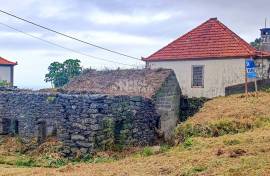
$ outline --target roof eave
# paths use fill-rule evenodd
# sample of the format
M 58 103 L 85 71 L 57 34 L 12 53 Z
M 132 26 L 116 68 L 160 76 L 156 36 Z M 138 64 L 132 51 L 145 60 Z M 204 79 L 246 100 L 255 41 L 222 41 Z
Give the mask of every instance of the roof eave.
M 146 58 L 142 59 L 143 61 L 150 62 L 167 61 L 181 61 L 198 60 L 209 60 L 224 59 L 228 59 L 228 58 L 232 59 L 236 59 L 245 58 L 253 57 L 256 55 L 250 54 L 252 55 L 247 55 L 231 56 L 226 56 L 218 57 L 220 56 L 213 57 L 215 56 L 207 57 L 202 57 L 186 58 L 175 58 L 157 59 Z

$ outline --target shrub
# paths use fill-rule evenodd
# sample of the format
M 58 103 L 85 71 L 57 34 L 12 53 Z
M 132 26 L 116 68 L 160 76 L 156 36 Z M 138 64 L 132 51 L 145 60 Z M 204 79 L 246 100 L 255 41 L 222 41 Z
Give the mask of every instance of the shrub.
M 162 144 L 160 147 L 160 153 L 163 153 L 168 151 L 171 147 L 170 146 L 166 144 Z
M 238 140 L 236 139 L 233 139 L 229 140 L 225 140 L 222 142 L 226 145 L 236 145 L 242 143 Z
M 19 159 L 15 162 L 16 166 L 20 167 L 24 166 L 22 167 L 33 167 L 37 166 L 36 161 L 32 159 Z
M 48 104 L 49 103 L 53 103 L 55 101 L 56 97 L 54 96 L 48 96 L 47 99 Z
M 67 164 L 69 162 L 67 160 L 60 158 L 58 159 L 53 159 L 49 160 L 48 166 L 51 167 L 58 168 L 63 166 Z
M 200 98 L 192 97 L 194 98 L 188 98 L 184 96 L 182 99 L 180 109 L 181 107 L 180 116 L 180 120 L 183 121 L 187 120 L 187 119 L 197 113 L 203 107 L 204 103 L 205 103 L 210 100 L 207 98 L 202 97 Z
M 153 149 L 149 147 L 147 147 L 143 148 L 143 149 L 140 153 L 140 155 L 145 157 L 153 155 L 154 153 Z
M 192 138 L 188 138 L 184 141 L 183 146 L 185 148 L 191 148 L 193 144 L 193 142 Z
M 201 166 L 196 166 L 192 168 L 192 172 L 195 173 L 203 172 L 203 171 L 207 170 L 207 167 Z
M 97 157 L 95 158 L 94 158 L 92 163 L 106 163 L 113 162 L 115 159 L 111 157 Z
M 0 87 L 7 87 L 11 86 L 11 82 L 10 84 L 9 82 L 4 80 L 0 80 Z
M 191 137 L 216 137 L 228 134 L 234 134 L 243 132 L 256 128 L 268 125 L 270 124 L 270 118 L 266 117 L 260 117 L 262 118 L 246 119 L 228 119 L 224 120 L 224 119 L 212 121 L 213 122 L 208 122 L 200 124 L 198 123 L 193 123 L 188 121 L 177 126 L 175 132 L 176 138 L 179 142 L 183 142 L 187 139 Z
M 188 169 L 182 173 L 181 172 L 181 176 L 188 176 L 195 175 L 199 175 L 199 173 L 202 174 L 201 172 L 203 172 L 207 170 L 207 167 L 203 166 L 195 166 L 193 167 Z

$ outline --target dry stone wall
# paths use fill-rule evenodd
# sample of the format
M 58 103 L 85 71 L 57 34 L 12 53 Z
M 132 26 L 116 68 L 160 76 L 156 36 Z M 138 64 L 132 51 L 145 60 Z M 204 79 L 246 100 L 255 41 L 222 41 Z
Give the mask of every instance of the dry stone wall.
M 75 156 L 79 151 L 81 154 L 90 153 L 100 149 L 108 149 L 117 146 L 142 145 L 149 145 L 154 143 L 156 138 L 155 130 L 159 127 L 159 116 L 156 111 L 154 105 L 150 99 L 137 96 L 112 96 L 97 94 L 84 94 L 80 95 L 76 94 L 51 93 L 22 91 L 0 91 L 0 134 L 17 134 L 25 140 L 29 140 L 35 138 L 41 143 L 49 136 L 56 136 L 63 144 L 62 153 L 66 156 L 70 157 Z
M 160 88 L 152 98 L 155 103 L 155 106 L 157 110 L 161 117 L 160 118 L 160 125 L 161 130 L 164 134 L 164 138 L 166 141 L 170 141 L 174 135 L 174 130 L 179 120 L 180 114 L 180 100 L 181 90 L 178 82 L 174 73 L 175 72 L 171 72 L 164 81 L 161 87 Z

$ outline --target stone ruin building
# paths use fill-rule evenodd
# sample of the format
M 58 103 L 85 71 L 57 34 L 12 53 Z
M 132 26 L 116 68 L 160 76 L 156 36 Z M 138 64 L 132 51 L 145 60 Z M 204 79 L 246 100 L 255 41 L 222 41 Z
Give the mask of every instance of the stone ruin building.
M 165 140 L 170 140 L 179 117 L 179 104 L 181 91 L 173 70 L 161 69 L 152 70 L 144 69 L 142 70 L 125 70 L 103 71 L 88 70 L 74 79 L 62 89 L 55 91 L 42 90 L 38 91 L 4 89 L 0 89 L 0 135 L 17 135 L 25 141 L 35 138 L 40 144 L 48 137 L 53 136 L 63 143 L 62 152 L 66 157 L 74 157 L 79 151 L 81 154 L 90 153 L 99 150 L 111 149 L 112 147 L 119 146 L 150 145 L 154 144 L 159 136 L 163 136 Z

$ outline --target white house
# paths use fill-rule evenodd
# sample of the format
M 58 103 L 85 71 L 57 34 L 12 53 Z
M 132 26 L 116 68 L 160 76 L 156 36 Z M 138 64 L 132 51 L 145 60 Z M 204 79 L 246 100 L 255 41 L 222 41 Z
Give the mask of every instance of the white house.
M 13 85 L 14 77 L 14 66 L 17 65 L 17 62 L 12 62 L 0 57 L 0 81 L 6 81 L 12 85 Z
M 268 71 L 269 63 L 266 58 L 270 56 L 269 52 L 260 52 L 255 49 L 233 32 L 216 18 L 212 18 L 199 26 L 182 36 L 148 57 L 143 59 L 146 63 L 146 67 L 151 68 L 169 68 L 174 70 L 181 88 L 183 94 L 189 97 L 206 97 L 210 98 L 218 96 L 225 96 L 225 87 L 245 83 L 245 59 L 252 57 L 258 61 L 264 60 L 267 67 L 263 69 Z

